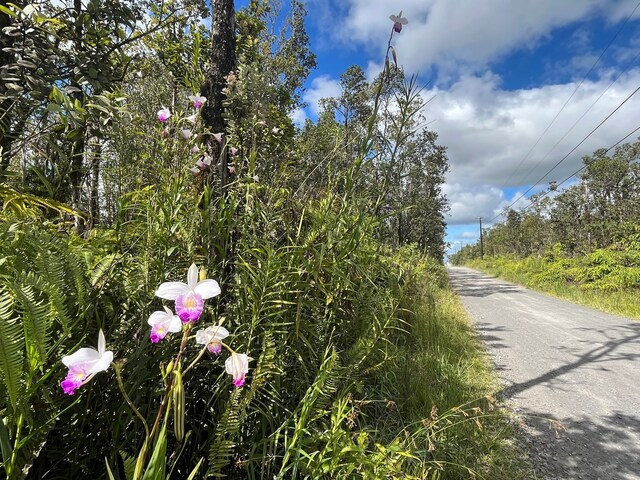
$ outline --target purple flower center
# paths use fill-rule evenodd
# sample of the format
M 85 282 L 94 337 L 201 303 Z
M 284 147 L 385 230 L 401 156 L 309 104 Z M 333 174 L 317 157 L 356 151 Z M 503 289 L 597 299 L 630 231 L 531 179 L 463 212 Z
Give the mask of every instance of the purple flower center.
M 236 377 L 237 376 L 234 376 L 233 381 L 233 383 L 235 387 L 239 388 L 243 386 L 245 381 L 245 375 L 244 373 L 240 375 Z
M 152 328 L 150 335 L 150 338 L 153 343 L 157 343 L 161 340 L 167 335 L 168 331 L 164 326 L 154 325 Z
M 395 22 L 393 28 L 395 32 L 400 33 L 402 29 L 402 24 L 399 22 Z
M 203 312 L 204 304 L 202 296 L 194 292 L 191 292 L 185 295 L 181 295 L 177 297 L 175 302 L 176 312 L 183 323 L 193 322 L 197 321 Z
M 221 341 L 217 339 L 213 339 L 207 346 L 208 351 L 213 354 L 215 355 L 219 355 L 221 353 L 222 349 L 222 345 Z
M 203 103 L 202 101 L 198 100 L 194 100 L 193 104 L 195 109 L 200 109 L 202 107 Z
M 75 365 L 70 367 L 67 375 L 65 379 L 61 383 L 61 387 L 66 395 L 73 395 L 76 389 L 83 385 L 84 382 L 88 375 L 86 369 L 83 365 Z

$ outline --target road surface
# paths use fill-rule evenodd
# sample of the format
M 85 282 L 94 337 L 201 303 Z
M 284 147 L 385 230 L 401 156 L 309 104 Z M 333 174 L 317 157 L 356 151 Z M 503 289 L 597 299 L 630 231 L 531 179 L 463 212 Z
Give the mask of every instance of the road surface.
M 580 479 L 640 480 L 640 322 L 604 313 L 531 291 L 527 289 L 466 268 L 452 267 L 449 271 L 451 284 L 458 293 L 479 334 L 486 344 L 505 386 L 499 395 L 512 400 L 527 425 L 527 436 L 536 451 L 535 458 L 543 478 L 563 480 Z M 565 430 L 555 431 L 553 423 L 538 417 L 552 418 L 561 422 Z

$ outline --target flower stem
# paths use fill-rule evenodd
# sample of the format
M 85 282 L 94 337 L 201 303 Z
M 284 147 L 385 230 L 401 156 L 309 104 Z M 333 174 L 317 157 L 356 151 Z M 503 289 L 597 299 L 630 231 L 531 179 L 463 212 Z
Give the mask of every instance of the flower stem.
M 124 387 L 120 371 L 121 367 L 114 363 L 114 368 L 118 385 L 125 400 L 134 413 L 136 414 L 143 424 L 145 429 L 147 439 L 149 436 L 149 430 L 148 425 L 145 419 L 133 403 L 127 393 Z

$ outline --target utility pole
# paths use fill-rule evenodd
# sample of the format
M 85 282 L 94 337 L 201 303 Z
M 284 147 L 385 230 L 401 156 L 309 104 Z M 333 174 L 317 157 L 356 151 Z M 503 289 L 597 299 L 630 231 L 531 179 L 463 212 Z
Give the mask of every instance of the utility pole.
M 483 236 L 482 221 L 482 217 L 479 217 L 480 238 L 480 255 L 482 260 L 483 258 L 484 251 L 483 240 Z

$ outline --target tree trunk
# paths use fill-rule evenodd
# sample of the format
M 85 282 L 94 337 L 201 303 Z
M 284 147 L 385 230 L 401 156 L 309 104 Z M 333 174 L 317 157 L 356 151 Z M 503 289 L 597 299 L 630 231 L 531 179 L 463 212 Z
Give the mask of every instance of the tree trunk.
M 232 72 L 236 65 L 235 40 L 235 12 L 233 0 L 212 0 L 212 33 L 211 42 L 212 46 L 211 67 L 200 93 L 208 99 L 202 110 L 202 118 L 205 125 L 214 133 L 224 133 L 226 129 L 223 103 L 226 97 L 223 91 L 227 84 L 226 77 Z M 221 183 L 223 187 L 228 183 L 227 155 L 219 155 L 222 151 L 221 146 L 210 140 L 213 158 L 220 158 L 219 173 Z
M 0 162 L 0 179 L 3 177 L 9 166 L 11 155 L 11 149 L 15 136 L 11 126 L 11 119 L 15 117 L 8 112 L 14 105 L 14 100 L 10 99 L 6 99 L 0 103 L 0 148 L 2 151 Z M 2 67 L 12 64 L 14 60 L 13 54 L 4 50 L 4 49 L 12 46 L 12 38 L 3 34 L 3 29 L 11 24 L 11 17 L 4 12 L 0 12 L 0 78 L 5 77 L 2 73 Z M 6 89 L 2 81 L 0 81 L 0 95 L 6 94 Z M 0 5 L 7 6 L 7 2 L 0 0 Z M 22 2 L 18 1 L 13 3 L 21 7 Z
M 84 176 L 83 171 L 86 141 L 84 136 L 87 134 L 86 125 L 83 125 L 81 134 L 76 137 L 71 146 L 69 160 L 71 164 L 69 179 L 71 183 L 71 197 L 72 209 L 80 211 L 81 209 L 82 185 Z M 75 36 L 74 41 L 76 44 L 75 48 L 79 51 L 83 50 L 82 42 L 84 33 L 81 18 L 83 14 L 81 0 L 74 0 L 74 12 L 76 17 Z M 83 105 L 84 95 L 81 85 L 74 78 L 71 83 L 75 88 L 70 96 L 73 100 L 77 100 Z M 75 215 L 75 229 L 77 234 L 82 234 L 85 228 L 84 219 L 81 215 Z
M 91 155 L 91 184 L 89 202 L 89 223 L 88 228 L 90 229 L 96 226 L 99 220 L 100 215 L 99 202 L 99 185 L 100 163 L 102 152 L 102 146 L 100 142 L 95 142 Z

